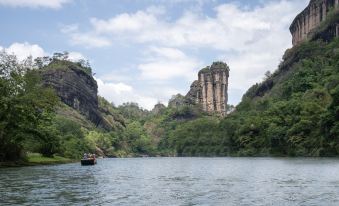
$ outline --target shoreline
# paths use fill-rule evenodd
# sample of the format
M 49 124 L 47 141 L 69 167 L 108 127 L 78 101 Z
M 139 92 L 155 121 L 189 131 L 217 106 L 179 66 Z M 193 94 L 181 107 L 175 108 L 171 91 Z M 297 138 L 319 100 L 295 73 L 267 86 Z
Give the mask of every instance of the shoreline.
M 297 159 L 301 158 L 306 159 L 339 159 L 339 157 L 327 156 L 329 157 L 321 157 L 299 156 L 247 156 L 214 156 L 216 157 L 208 156 L 152 156 L 144 157 L 137 156 L 133 157 L 106 157 L 102 159 L 130 159 L 130 158 L 134 159 L 155 158 L 207 158 L 205 159 L 212 158 L 263 158 L 292 159 Z M 8 162 L 0 162 L 0 169 L 2 168 L 19 167 L 34 166 L 53 165 L 66 164 L 79 162 L 79 160 L 71 159 L 66 158 L 57 156 L 52 158 L 45 157 L 43 157 L 47 159 L 37 161 L 37 160 L 20 161 Z
M 32 153 L 27 155 L 27 159 L 25 160 L 14 161 L 4 162 L 0 162 L 0 168 L 13 167 L 19 167 L 32 166 L 47 165 L 51 165 L 64 164 L 78 162 L 78 160 L 72 159 L 67 158 L 59 156 L 48 157 L 44 157 L 40 154 L 36 153 Z
M 70 161 L 66 161 L 44 162 L 29 162 L 25 161 L 7 162 L 0 162 L 0 168 L 7 168 L 14 167 L 12 168 L 19 167 L 34 166 L 51 165 L 65 164 L 78 162 L 75 160 L 68 160 Z

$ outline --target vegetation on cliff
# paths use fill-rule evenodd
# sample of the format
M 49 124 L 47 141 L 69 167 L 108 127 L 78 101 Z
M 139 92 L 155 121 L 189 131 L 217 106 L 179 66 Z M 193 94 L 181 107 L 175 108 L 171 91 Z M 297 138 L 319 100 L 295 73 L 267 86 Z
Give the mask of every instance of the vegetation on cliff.
M 17 160 L 24 157 L 27 152 L 37 152 L 50 157 L 57 155 L 73 159 L 78 158 L 85 152 L 90 152 L 113 157 L 138 156 L 142 155 L 189 156 L 265 156 L 269 155 L 286 156 L 335 156 L 339 154 L 339 127 L 338 123 L 339 99 L 339 51 L 339 40 L 336 39 L 329 43 L 318 40 L 304 43 L 287 51 L 278 69 L 273 74 L 267 75 L 264 81 L 251 87 L 246 93 L 234 112 L 222 119 L 202 111 L 200 105 L 192 105 L 182 104 L 165 107 L 161 105 L 152 112 L 145 111 L 135 103 L 126 103 L 117 107 L 101 97 L 98 98 L 99 109 L 103 116 L 111 125 L 115 125 L 112 130 L 108 131 L 97 127 L 79 112 L 61 102 L 50 88 L 43 87 L 37 70 L 18 63 L 13 56 L 2 53 L 1 58 L 1 133 L 1 161 Z
M 319 27 L 314 30 L 312 38 L 286 51 L 278 69 L 272 74 L 267 72 L 262 82 L 254 85 L 246 92 L 238 106 L 227 117 L 220 119 L 201 113 L 193 115 L 193 110 L 187 110 L 179 119 L 171 118 L 170 114 L 182 110 L 184 106 L 180 105 L 175 108 L 168 108 L 159 119 L 158 127 L 165 128 L 159 146 L 160 151 L 165 150 L 177 155 L 184 156 L 286 156 L 339 156 L 339 150 L 339 39 L 333 36 L 333 25 L 338 24 L 337 11 L 329 12 L 327 19 L 321 23 Z M 233 110 L 229 106 L 228 111 Z
M 339 41 L 337 39 L 329 44 L 319 41 L 305 43 L 293 49 L 285 60 L 286 62 L 290 58 L 299 58 L 287 66 L 283 66 L 273 74 L 271 78 L 262 83 L 263 85 L 268 81 L 273 82 L 272 88 L 264 92 L 261 97 L 253 95 L 259 92 L 260 85 L 253 88 L 245 95 L 242 102 L 238 105 L 236 114 L 231 115 L 230 120 L 225 119 L 223 123 L 225 125 L 232 123 L 231 119 L 239 119 L 240 128 L 232 135 L 239 138 L 238 144 L 234 144 L 239 148 L 239 152 L 246 154 L 269 154 L 303 156 L 327 156 L 338 155 L 339 151 L 338 109 L 339 79 L 338 73 L 339 65 L 339 54 L 337 49 L 339 46 Z
M 327 34 L 333 31 L 333 25 L 338 23 L 337 11 L 333 11 L 314 32 L 310 41 L 303 42 L 286 51 L 278 68 L 273 74 L 267 72 L 263 81 L 252 86 L 244 95 L 240 104 L 232 108 L 228 105 L 226 117 L 221 117 L 210 112 L 203 111 L 203 105 L 194 99 L 197 95 L 197 82 L 192 84 L 189 101 L 179 93 L 171 99 L 168 107 L 158 103 L 151 112 L 140 108 L 137 103 L 126 103 L 118 107 L 97 95 L 97 85 L 88 62 L 84 60 L 73 62 L 69 61 L 67 52 L 54 54 L 53 57 L 29 58 L 19 63 L 15 56 L 0 51 L 0 162 L 23 160 L 36 161 L 45 161 L 66 160 L 60 157 L 76 159 L 81 157 L 84 152 L 96 153 L 103 156 L 116 157 L 149 156 L 161 155 L 166 156 L 339 156 L 339 39 Z M 37 154 L 32 160 L 31 153 Z
M 0 121 L 1 130 L 0 161 L 20 160 L 29 152 L 37 152 L 46 157 L 60 156 L 73 159 L 78 158 L 85 152 L 94 152 L 100 155 L 115 157 L 154 155 L 175 156 L 266 156 L 270 155 L 283 156 L 337 156 L 339 152 L 339 75 L 339 40 L 335 39 L 330 42 L 319 40 L 306 42 L 287 50 L 279 67 L 273 74 L 267 74 L 264 81 L 251 87 L 245 94 L 241 102 L 231 114 L 222 118 L 203 112 L 200 105 L 174 104 L 168 107 L 159 104 L 152 112 L 144 110 L 135 103 L 126 103 L 117 107 L 103 98 L 98 96 L 98 110 L 104 119 L 112 125 L 112 129 L 108 131 L 95 125 L 78 111 L 62 103 L 52 89 L 42 85 L 39 68 L 27 66 L 24 62 L 19 64 L 14 56 L 1 53 L 1 74 Z
M 227 117 L 221 120 L 205 117 L 173 124 L 163 141 L 167 141 L 167 146 L 174 149 L 178 155 L 189 156 L 223 156 L 227 155 L 244 156 L 266 156 L 270 155 L 285 156 L 337 156 L 339 152 L 339 75 L 339 40 L 337 38 L 328 44 L 320 40 L 304 43 L 287 51 L 278 70 L 261 83 L 255 85 L 248 90 L 234 112 Z
M 75 159 L 80 158 L 84 152 L 90 152 L 105 156 L 134 156 L 148 154 L 154 154 L 155 147 L 151 145 L 151 140 L 142 124 L 142 118 L 147 115 L 146 111 L 139 109 L 137 104 L 128 103 L 118 107 L 114 106 L 101 97 L 97 97 L 93 100 L 96 107 L 93 112 L 109 125 L 109 129 L 102 127 L 90 118 L 84 115 L 80 109 L 66 105 L 67 101 L 61 101 L 62 94 L 69 95 L 69 90 L 63 91 L 51 84 L 46 84 L 43 74 L 46 70 L 54 72 L 58 70 L 68 73 L 73 70 L 86 72 L 85 79 L 93 79 L 90 67 L 80 62 L 71 62 L 63 55 L 57 53 L 53 58 L 46 57 L 33 60 L 29 58 L 20 62 L 13 56 L 1 51 L 0 56 L 0 145 L 0 162 L 15 161 L 26 159 L 31 162 L 35 162 L 26 154 L 38 153 L 43 155 L 42 160 L 57 161 L 53 156 Z M 77 87 L 70 88 L 74 90 L 72 94 L 80 93 L 85 89 Z M 97 94 L 95 82 L 95 92 L 92 96 Z M 85 103 L 91 105 L 93 101 Z M 73 81 L 83 81 L 77 79 Z

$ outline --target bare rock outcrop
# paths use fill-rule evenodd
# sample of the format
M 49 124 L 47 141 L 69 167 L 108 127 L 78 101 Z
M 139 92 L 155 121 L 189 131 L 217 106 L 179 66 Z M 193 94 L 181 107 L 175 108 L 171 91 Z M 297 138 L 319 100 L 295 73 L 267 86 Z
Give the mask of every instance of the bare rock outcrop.
M 194 81 L 191 86 L 190 90 L 185 97 L 187 102 L 191 104 L 201 104 L 203 111 L 210 113 L 216 113 L 222 116 L 226 115 L 227 108 L 228 94 L 228 86 L 229 68 L 226 63 L 220 62 L 215 62 L 211 65 L 199 71 L 198 76 L 198 80 Z
M 295 18 L 290 27 L 290 31 L 292 35 L 292 42 L 293 46 L 294 46 L 305 40 L 309 39 L 314 30 L 320 26 L 322 22 L 326 20 L 329 14 L 330 14 L 339 8 L 339 0 L 311 0 L 308 6 Z M 339 23 L 335 22 L 334 24 L 330 26 L 327 33 L 330 37 L 334 37 L 339 36 Z M 338 13 L 333 14 L 338 16 Z
M 111 125 L 106 122 L 99 111 L 97 91 L 98 90 L 97 83 L 91 74 L 75 63 L 70 62 L 66 61 L 60 61 L 58 60 L 53 62 L 49 65 L 41 70 L 41 74 L 43 82 L 46 86 L 49 86 L 55 89 L 56 93 L 60 98 L 62 102 L 74 109 L 78 111 L 98 127 L 100 127 L 109 130 L 111 129 Z

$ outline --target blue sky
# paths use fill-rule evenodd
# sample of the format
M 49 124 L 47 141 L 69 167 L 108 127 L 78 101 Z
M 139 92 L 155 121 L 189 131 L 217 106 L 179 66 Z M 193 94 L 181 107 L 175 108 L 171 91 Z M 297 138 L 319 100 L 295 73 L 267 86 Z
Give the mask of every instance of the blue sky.
M 196 79 L 199 70 L 215 61 L 224 61 L 229 65 L 231 70 L 229 82 L 229 103 L 236 104 L 240 101 L 243 94 L 251 85 L 262 80 L 265 72 L 275 70 L 285 50 L 291 46 L 291 37 L 288 28 L 293 19 L 307 4 L 308 0 L 188 0 L 35 0 L 0 0 L 0 23 L 1 27 L 0 48 L 15 54 L 21 59 L 30 54 L 34 57 L 51 54 L 54 52 L 69 51 L 73 59 L 86 58 L 90 60 L 99 88 L 99 94 L 117 105 L 129 101 L 138 102 L 142 107 L 150 109 L 159 101 L 166 104 L 171 96 L 178 93 L 186 94 L 192 81 Z

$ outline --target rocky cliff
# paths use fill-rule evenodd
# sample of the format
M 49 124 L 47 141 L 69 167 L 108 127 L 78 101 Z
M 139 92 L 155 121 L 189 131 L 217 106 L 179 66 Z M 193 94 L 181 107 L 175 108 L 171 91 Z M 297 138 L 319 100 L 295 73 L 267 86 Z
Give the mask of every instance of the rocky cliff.
M 198 76 L 198 80 L 194 81 L 191 86 L 190 90 L 186 96 L 186 100 L 191 104 L 201 104 L 203 111 L 211 113 L 216 113 L 222 116 L 226 115 L 228 96 L 228 86 L 229 68 L 226 63 L 220 62 L 215 62 L 211 65 L 199 71 Z
M 316 28 L 320 26 L 322 22 L 326 20 L 330 14 L 335 12 L 339 6 L 339 0 L 311 0 L 308 6 L 295 18 L 290 27 L 290 31 L 292 35 L 292 42 L 294 46 L 305 40 L 311 38 L 312 34 Z M 339 36 L 339 23 L 335 22 L 333 25 L 329 25 L 328 31 L 325 33 L 329 36 L 326 38 L 332 37 Z M 339 15 L 337 12 L 333 15 Z
M 78 111 L 94 124 L 95 126 L 104 128 L 108 130 L 111 129 L 111 125 L 103 118 L 99 111 L 97 91 L 97 84 L 91 74 L 82 67 L 74 63 L 66 61 L 55 60 L 46 67 L 41 70 L 42 79 L 44 84 L 53 87 L 60 98 L 62 102 L 74 109 Z
M 290 30 L 293 36 L 292 42 L 294 46 L 286 51 L 278 68 L 269 78 L 258 84 L 253 85 L 244 95 L 242 101 L 252 100 L 255 101 L 266 96 L 279 96 L 282 90 L 279 86 L 292 77 L 294 66 L 302 60 L 316 54 L 317 52 L 322 53 L 320 50 L 325 45 L 335 41 L 335 37 L 339 37 L 339 0 L 311 0 L 308 6 L 299 14 L 295 18 L 291 25 Z M 315 41 L 319 39 L 324 40 L 319 42 L 321 46 Z M 333 49 L 333 53 L 337 53 L 337 49 Z

